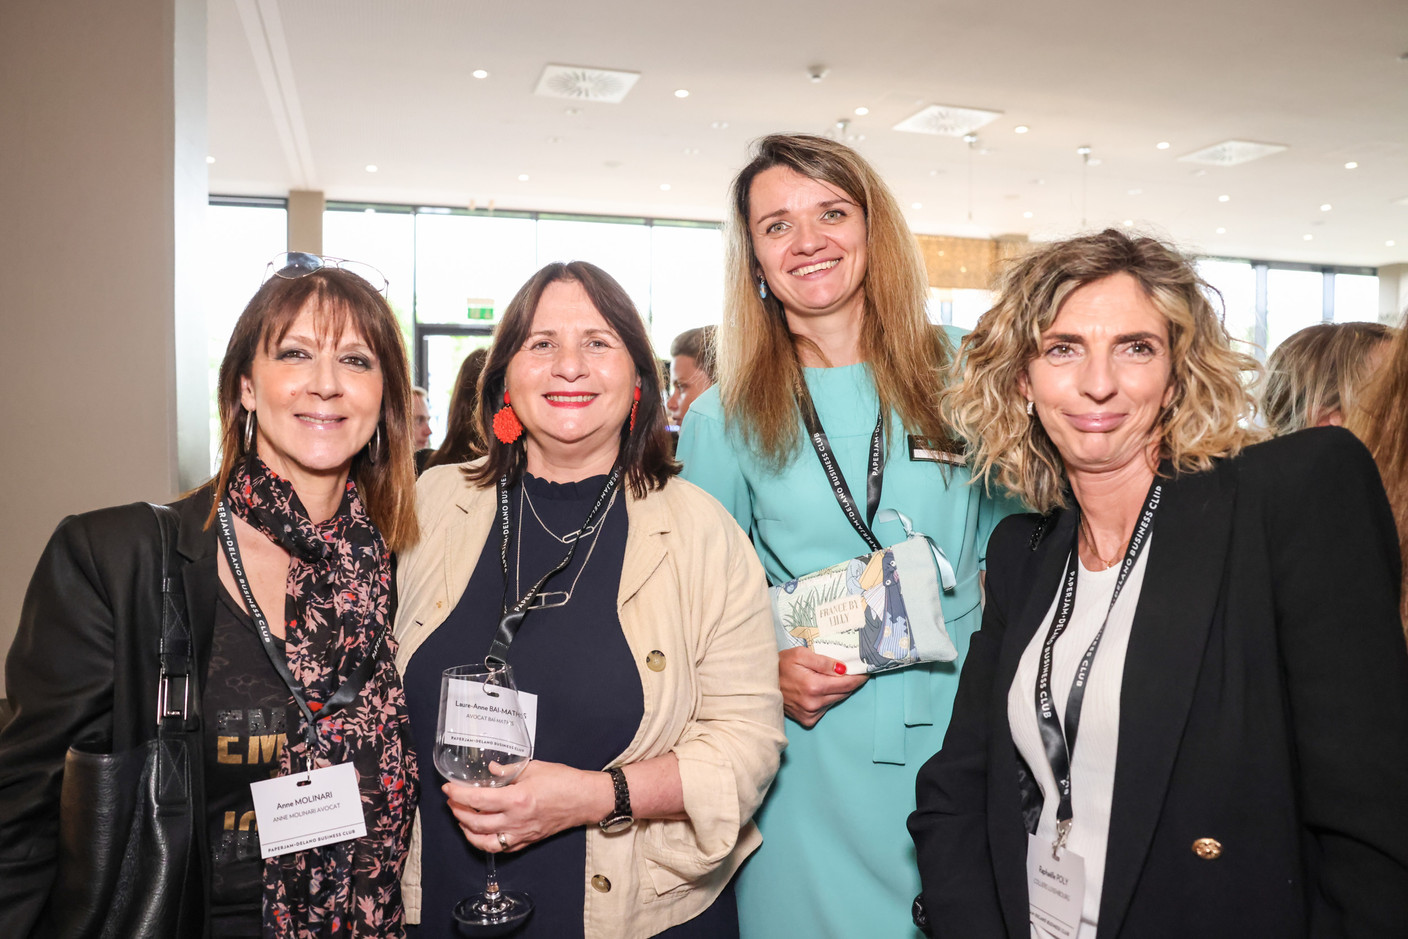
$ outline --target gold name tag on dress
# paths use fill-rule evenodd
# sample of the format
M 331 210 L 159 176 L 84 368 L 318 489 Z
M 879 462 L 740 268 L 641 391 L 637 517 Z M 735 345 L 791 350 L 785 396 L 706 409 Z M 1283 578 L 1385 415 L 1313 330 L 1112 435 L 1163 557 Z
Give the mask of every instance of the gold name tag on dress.
M 932 441 L 928 438 L 907 435 L 910 461 L 934 462 L 945 463 L 953 465 L 964 465 L 966 461 L 966 455 L 961 449 L 955 450 L 951 444 L 947 447 Z

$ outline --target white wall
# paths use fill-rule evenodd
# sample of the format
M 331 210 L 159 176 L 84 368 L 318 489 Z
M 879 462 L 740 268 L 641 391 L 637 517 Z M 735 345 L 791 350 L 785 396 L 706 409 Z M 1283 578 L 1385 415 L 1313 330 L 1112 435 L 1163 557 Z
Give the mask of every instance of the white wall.
M 167 500 L 205 475 L 208 461 L 204 336 L 194 275 L 201 249 L 206 193 L 206 9 L 203 0 L 4 0 L 0 10 L 0 259 L 0 551 L 0 651 L 10 647 L 30 573 L 52 529 L 65 514 L 138 499 Z

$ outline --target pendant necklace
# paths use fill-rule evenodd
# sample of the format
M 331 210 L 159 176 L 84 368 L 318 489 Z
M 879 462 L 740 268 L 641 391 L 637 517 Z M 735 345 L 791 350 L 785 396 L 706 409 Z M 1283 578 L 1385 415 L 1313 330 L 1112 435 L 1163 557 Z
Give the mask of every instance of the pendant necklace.
M 590 560 L 600 536 L 600 529 L 613 507 L 620 489 L 612 493 L 605 509 L 595 524 L 570 533 L 566 538 L 560 537 L 550 530 L 533 509 L 533 514 L 544 531 L 560 542 L 569 543 L 589 533 L 593 534 L 587 553 L 569 588 L 565 591 L 543 591 L 535 597 L 529 608 L 551 608 L 565 605 L 571 600 L 577 584 Z M 521 590 L 521 569 L 523 509 L 526 499 L 526 480 L 520 483 L 520 506 L 515 563 L 515 588 Z M 530 508 L 532 501 L 526 501 Z

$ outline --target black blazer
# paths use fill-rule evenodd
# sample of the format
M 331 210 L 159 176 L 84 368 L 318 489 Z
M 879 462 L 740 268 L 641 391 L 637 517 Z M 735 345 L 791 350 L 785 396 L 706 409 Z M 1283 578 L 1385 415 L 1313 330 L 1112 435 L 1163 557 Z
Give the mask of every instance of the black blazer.
M 148 505 L 136 503 L 68 517 L 61 523 L 42 554 L 24 599 L 19 629 L 6 661 L 7 693 L 15 715 L 0 733 L 0 937 L 24 937 L 41 921 L 56 870 L 60 788 L 66 752 L 74 742 L 93 752 L 121 752 L 154 737 L 161 623 L 159 528 Z M 202 528 L 212 501 L 204 491 L 175 504 L 181 517 L 177 559 L 198 666 L 192 700 L 197 719 L 209 661 L 218 583 L 215 534 Z M 204 758 L 198 749 L 193 755 L 196 853 L 208 882 L 208 862 L 199 779 Z
M 1399 559 L 1395 527 L 1373 461 L 1351 433 L 1334 428 L 1309 431 L 1255 446 L 1210 471 L 1170 479 L 1158 514 L 1123 671 L 1117 760 L 1098 930 L 1101 939 L 1197 935 L 1230 939 L 1408 935 L 1408 652 L 1398 615 Z M 1007 717 L 1008 692 L 1021 656 L 1046 617 L 1075 535 L 1075 513 L 1059 511 L 1048 519 L 1018 515 L 1001 523 L 988 546 L 987 605 L 981 630 L 972 639 L 944 747 L 919 771 L 916 812 L 910 818 L 932 936 L 971 939 L 1029 936 L 1024 804 L 1034 823 L 1041 797 L 1012 740 Z M 1221 842 L 1221 856 L 1204 860 L 1191 847 L 1202 837 Z

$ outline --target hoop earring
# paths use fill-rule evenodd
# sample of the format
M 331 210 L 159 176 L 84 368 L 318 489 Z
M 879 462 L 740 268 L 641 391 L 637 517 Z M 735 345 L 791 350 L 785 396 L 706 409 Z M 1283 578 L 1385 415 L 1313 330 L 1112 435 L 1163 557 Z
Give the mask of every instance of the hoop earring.
M 764 277 L 760 275 L 758 279 L 758 294 L 760 299 L 766 299 L 768 296 L 767 283 Z
M 503 444 L 510 445 L 517 441 L 522 434 L 524 429 L 520 421 L 511 406 L 509 392 L 505 389 L 504 396 L 504 406 L 495 413 L 492 424 L 495 437 Z
M 255 415 L 254 411 L 247 410 L 243 437 L 244 451 L 247 453 L 251 451 L 254 438 L 255 420 Z
M 633 394 L 633 403 L 631 407 L 629 421 L 629 431 L 633 432 L 636 422 L 638 407 L 641 395 L 639 386 L 635 386 Z
M 368 452 L 368 459 L 370 463 L 375 464 L 379 462 L 381 457 L 381 444 L 380 423 L 378 423 L 374 431 L 374 433 L 367 446 Z

